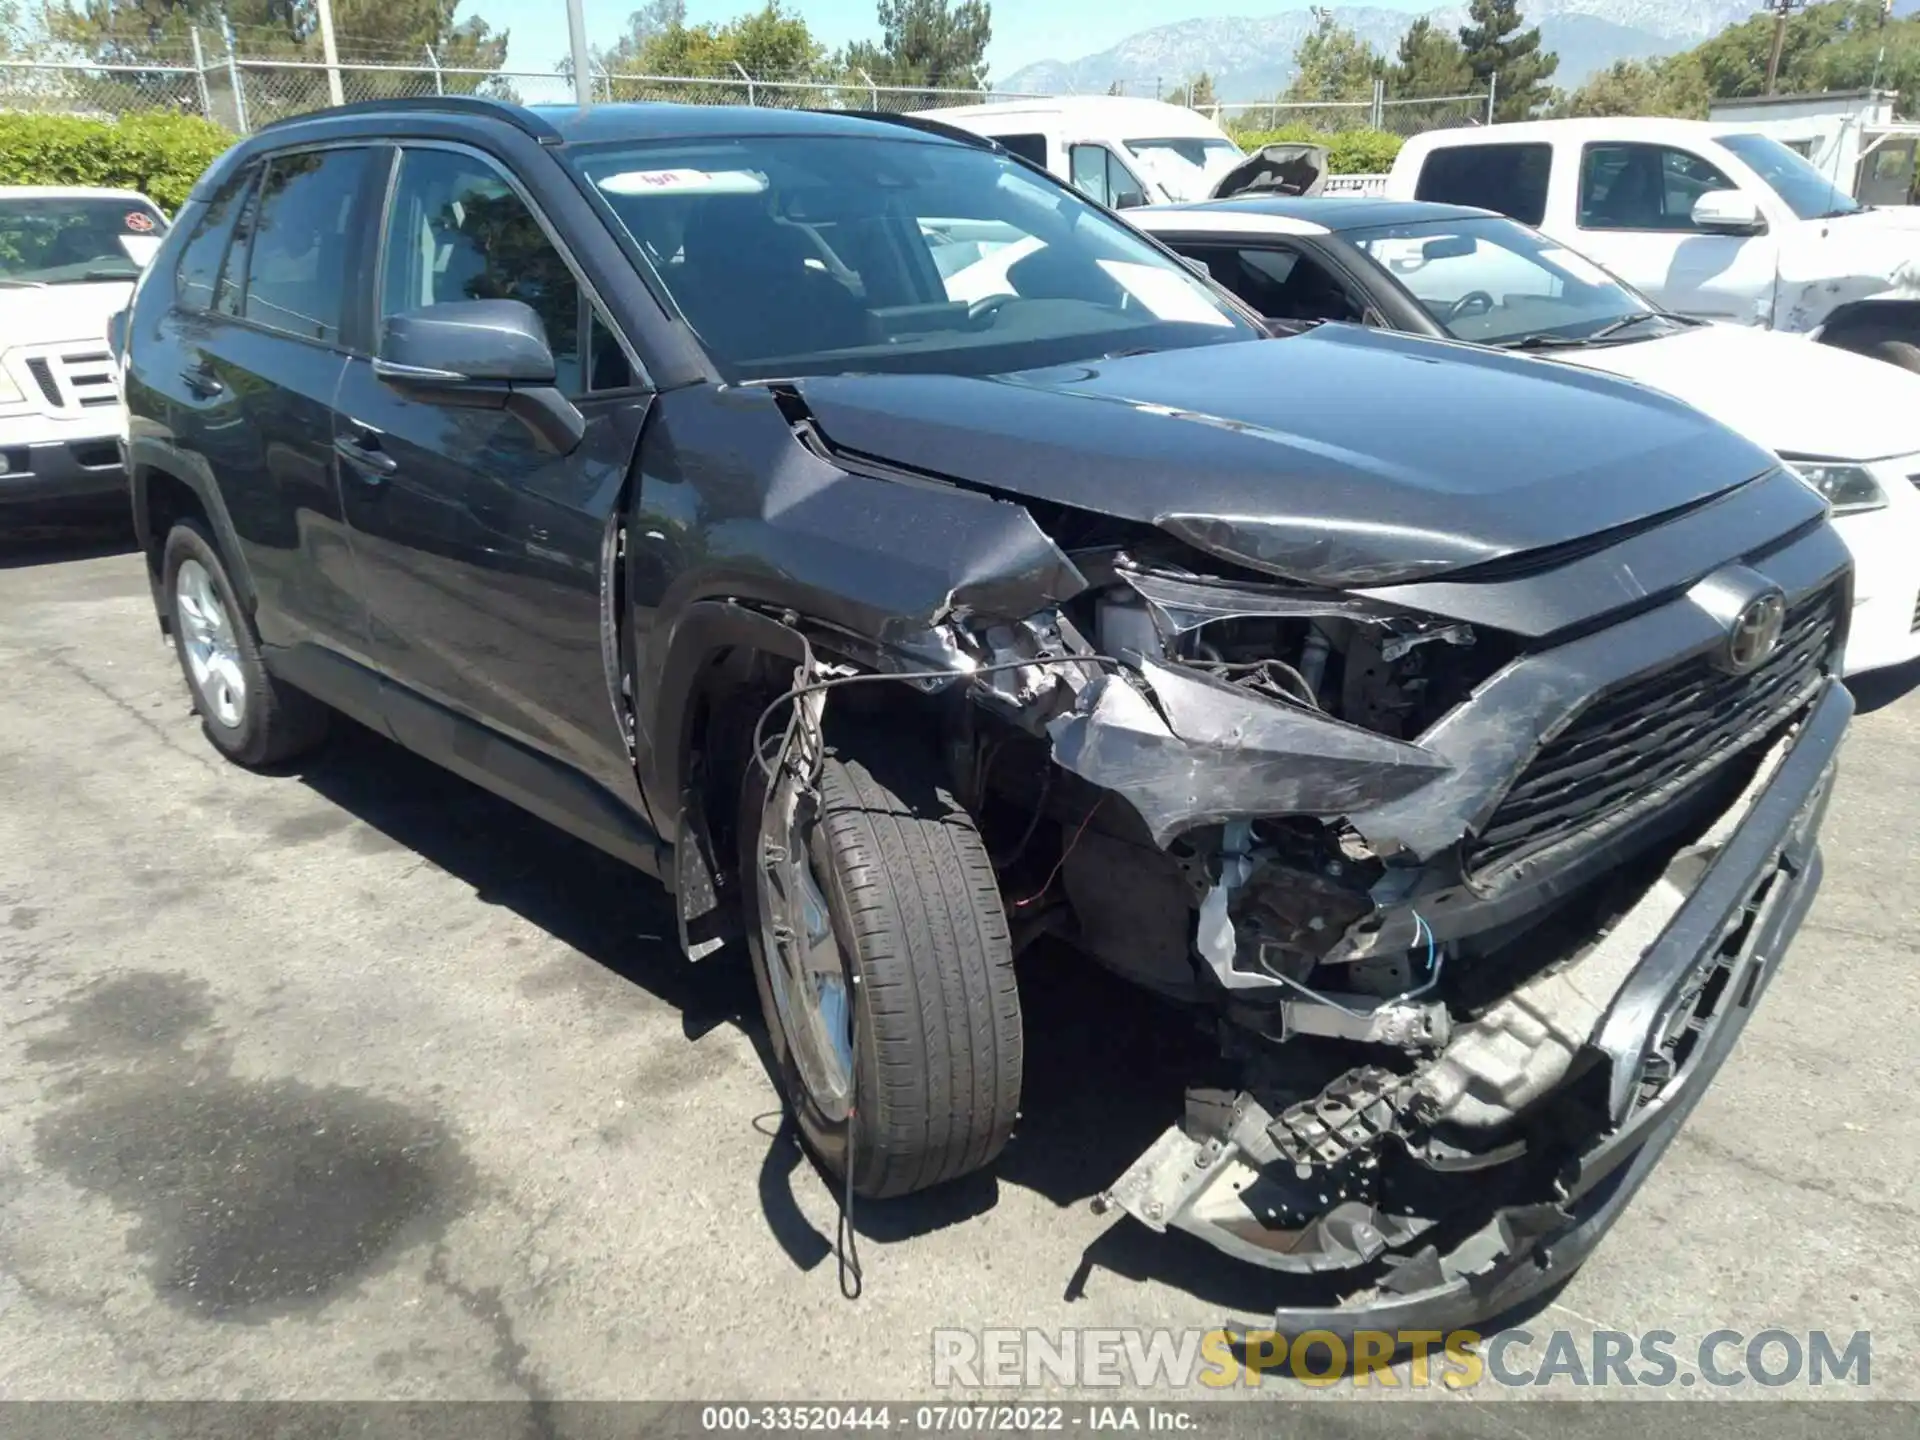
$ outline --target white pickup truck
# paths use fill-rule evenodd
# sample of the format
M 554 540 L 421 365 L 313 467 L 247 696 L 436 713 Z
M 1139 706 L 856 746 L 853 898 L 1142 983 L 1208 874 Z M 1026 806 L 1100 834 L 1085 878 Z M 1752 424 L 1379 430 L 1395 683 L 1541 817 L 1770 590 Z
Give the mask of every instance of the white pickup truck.
M 1783 143 L 1737 125 L 1650 118 L 1607 118 L 1546 121 L 1430 133 L 1408 141 L 1386 182 L 1387 196 L 1475 206 L 1508 214 L 1592 258 L 1673 313 L 1803 334 L 1920 372 L 1920 207 L 1863 208 L 1844 188 Z

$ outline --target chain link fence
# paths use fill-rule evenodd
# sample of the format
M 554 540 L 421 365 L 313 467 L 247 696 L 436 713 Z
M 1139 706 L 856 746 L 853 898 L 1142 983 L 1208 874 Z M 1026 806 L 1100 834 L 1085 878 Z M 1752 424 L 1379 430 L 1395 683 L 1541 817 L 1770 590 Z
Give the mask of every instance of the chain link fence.
M 1409 137 L 1434 130 L 1491 123 L 1492 99 L 1486 94 L 1427 97 L 1392 98 L 1381 89 L 1372 100 L 1344 102 L 1302 102 L 1268 101 L 1229 103 L 1201 107 L 1228 131 L 1262 132 L 1288 128 L 1302 128 L 1320 133 L 1335 134 L 1359 130 L 1379 131 Z
M 276 120 L 342 103 L 441 94 L 475 95 L 529 105 L 572 104 L 577 96 L 571 72 L 476 69 L 444 64 L 430 46 L 413 55 L 344 60 L 335 66 L 304 58 L 279 58 L 233 49 L 221 39 L 195 31 L 178 45 L 143 47 L 138 60 L 50 53 L 0 55 L 0 110 L 106 117 L 162 112 L 201 116 L 243 134 Z M 878 85 L 864 74 L 752 76 L 740 71 L 706 76 L 666 76 L 594 72 L 590 92 L 599 102 L 656 101 L 701 104 L 900 112 L 1029 97 L 1011 92 Z

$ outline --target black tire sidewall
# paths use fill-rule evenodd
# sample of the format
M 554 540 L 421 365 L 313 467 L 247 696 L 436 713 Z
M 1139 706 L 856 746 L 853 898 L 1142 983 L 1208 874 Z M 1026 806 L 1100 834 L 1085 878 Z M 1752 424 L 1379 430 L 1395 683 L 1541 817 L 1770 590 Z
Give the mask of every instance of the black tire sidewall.
M 762 937 L 758 874 L 762 810 L 767 790 L 767 777 L 751 758 L 741 790 L 741 808 L 737 827 L 747 941 L 756 991 L 783 1090 L 804 1143 L 822 1166 L 835 1176 L 845 1176 L 850 1136 L 854 1140 L 856 1163 L 862 1150 L 859 1131 L 871 1129 L 875 1119 L 863 1110 L 863 1097 L 873 1095 L 878 1066 L 859 968 L 859 953 L 848 918 L 850 910 L 844 890 L 842 869 L 832 851 L 826 823 L 815 823 L 809 836 L 810 854 L 846 970 L 854 1020 L 854 1106 L 849 1120 L 830 1117 L 821 1109 L 795 1064 L 772 992 Z M 855 1189 L 863 1188 L 856 1170 Z
M 202 527 L 191 520 L 181 520 L 169 534 L 164 547 L 162 577 L 170 629 L 177 658 L 207 738 L 220 752 L 241 763 L 257 763 L 265 745 L 266 706 L 269 682 L 248 615 L 244 611 L 216 548 Z M 178 609 L 177 574 L 187 559 L 196 560 L 209 574 L 232 625 L 247 690 L 239 725 L 232 727 L 223 726 L 209 711 L 194 683 Z

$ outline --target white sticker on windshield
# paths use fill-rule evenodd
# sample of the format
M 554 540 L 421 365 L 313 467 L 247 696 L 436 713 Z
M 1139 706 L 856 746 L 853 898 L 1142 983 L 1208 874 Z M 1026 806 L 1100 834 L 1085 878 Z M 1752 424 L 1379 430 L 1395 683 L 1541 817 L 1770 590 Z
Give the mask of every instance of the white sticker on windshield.
M 1594 263 L 1571 251 L 1558 248 L 1552 248 L 1539 251 L 1537 259 L 1558 269 L 1572 278 L 1588 285 L 1609 286 L 1615 282 Z
M 766 178 L 753 172 L 739 171 L 712 172 L 688 168 L 669 169 L 623 172 L 600 179 L 596 184 L 605 192 L 622 195 L 636 195 L 656 193 L 692 194 L 758 194 L 767 188 Z
M 159 236 L 151 234 L 124 234 L 118 237 L 118 243 L 131 261 L 143 268 L 149 264 L 160 247 L 162 241 Z
M 1233 321 L 1217 307 L 1195 281 L 1176 271 L 1132 262 L 1099 260 L 1098 265 L 1159 320 L 1231 328 Z

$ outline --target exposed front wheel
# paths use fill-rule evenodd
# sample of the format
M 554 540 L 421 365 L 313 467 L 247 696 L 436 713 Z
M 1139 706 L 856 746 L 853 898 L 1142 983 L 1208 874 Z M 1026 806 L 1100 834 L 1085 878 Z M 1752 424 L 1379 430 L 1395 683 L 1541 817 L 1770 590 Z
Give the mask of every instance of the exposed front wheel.
M 314 747 L 324 736 L 327 714 L 319 702 L 273 678 L 263 664 L 258 639 L 211 539 L 196 521 L 184 520 L 176 524 L 165 541 L 162 570 L 169 626 L 181 666 L 208 739 L 227 757 L 245 765 L 258 766 L 288 759 Z
M 901 1196 L 991 1164 L 1010 1137 L 1018 1108 L 1023 1062 L 1023 1035 L 1008 927 L 992 865 L 972 819 L 947 791 L 933 750 L 910 737 L 859 729 L 828 753 L 820 769 L 817 810 L 780 787 L 772 804 L 761 767 L 750 763 L 742 797 L 740 862 L 754 975 L 782 1082 L 805 1140 L 830 1171 L 844 1177 L 850 1160 L 854 1190 L 870 1197 Z

